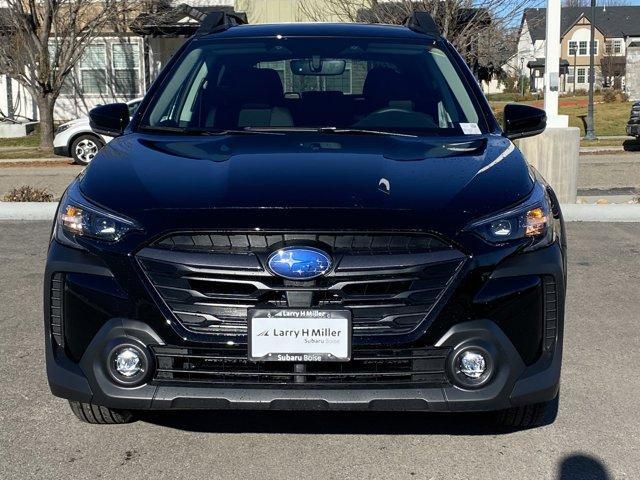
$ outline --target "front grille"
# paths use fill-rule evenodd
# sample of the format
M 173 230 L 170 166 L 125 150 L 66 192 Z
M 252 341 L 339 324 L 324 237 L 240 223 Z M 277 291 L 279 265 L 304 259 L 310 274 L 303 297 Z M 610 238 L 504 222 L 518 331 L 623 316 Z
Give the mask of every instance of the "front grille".
M 544 300 L 544 317 L 545 321 L 544 342 L 544 349 L 547 351 L 551 351 L 555 344 L 557 336 L 558 312 L 558 306 L 557 287 L 554 277 L 550 276 L 543 276 Z
M 61 273 L 54 273 L 51 278 L 50 293 L 50 302 L 49 323 L 50 331 L 56 345 L 57 345 L 64 349 L 64 314 L 63 310 L 64 306 L 64 275 Z
M 445 294 L 452 286 L 466 258 L 463 254 L 433 236 L 421 234 L 396 235 L 386 234 L 286 234 L 261 235 L 247 234 L 216 234 L 172 235 L 139 252 L 137 257 L 148 277 L 167 305 L 185 327 L 195 332 L 235 335 L 247 335 L 247 309 L 296 307 L 345 308 L 352 312 L 354 336 L 371 335 L 401 335 L 410 333 L 427 320 Z M 296 281 L 286 280 L 271 274 L 265 266 L 269 254 L 281 245 L 315 245 L 333 255 L 335 268 L 325 276 L 311 281 Z
M 155 383 L 164 384 L 192 383 L 227 386 L 248 386 L 261 387 L 278 385 L 290 387 L 316 387 L 343 388 L 399 386 L 439 387 L 449 385 L 445 369 L 445 363 L 451 349 L 434 347 L 415 349 L 355 349 L 351 361 L 342 363 L 323 362 L 298 364 L 287 362 L 249 362 L 246 348 L 207 349 L 203 348 L 185 348 L 166 346 L 157 346 L 153 348 L 156 359 Z
M 334 253 L 405 253 L 444 250 L 452 248 L 434 236 L 418 234 L 370 234 L 334 233 L 271 233 L 267 234 L 245 233 L 198 233 L 196 234 L 175 234 L 166 236 L 154 244 L 159 247 L 184 251 L 202 251 L 214 253 L 247 252 L 254 253 L 269 252 L 288 242 L 310 242 L 324 245 Z

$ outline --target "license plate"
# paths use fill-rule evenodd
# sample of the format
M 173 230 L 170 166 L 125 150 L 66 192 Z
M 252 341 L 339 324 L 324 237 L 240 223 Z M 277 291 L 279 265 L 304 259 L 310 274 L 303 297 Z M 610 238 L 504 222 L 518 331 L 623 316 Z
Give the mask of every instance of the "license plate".
M 249 309 L 248 314 L 248 333 L 249 359 L 253 361 L 294 362 L 342 362 L 349 361 L 351 356 L 351 315 L 349 311 L 337 310 L 293 309 Z

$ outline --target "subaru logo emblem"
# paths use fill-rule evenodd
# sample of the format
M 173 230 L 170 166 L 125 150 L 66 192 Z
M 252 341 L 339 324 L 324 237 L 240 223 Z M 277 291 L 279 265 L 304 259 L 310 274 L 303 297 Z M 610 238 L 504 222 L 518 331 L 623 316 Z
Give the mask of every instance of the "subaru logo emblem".
M 268 268 L 275 274 L 283 278 L 293 280 L 309 280 L 324 275 L 331 268 L 332 262 L 331 258 L 327 254 L 320 250 L 308 247 L 287 247 L 278 250 L 270 255 L 268 259 Z

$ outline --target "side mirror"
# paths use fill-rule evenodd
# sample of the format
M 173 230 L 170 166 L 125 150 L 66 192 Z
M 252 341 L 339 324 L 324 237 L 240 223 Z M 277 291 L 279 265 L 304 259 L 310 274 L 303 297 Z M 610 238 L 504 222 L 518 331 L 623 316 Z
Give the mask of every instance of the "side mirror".
M 113 137 L 117 137 L 122 135 L 130 120 L 130 114 L 127 104 L 123 103 L 115 103 L 99 106 L 94 108 L 89 112 L 90 126 L 94 132 L 103 135 Z
M 546 112 L 541 109 L 527 105 L 519 104 L 507 104 L 504 109 L 504 124 L 503 135 L 512 140 L 538 135 L 545 130 L 547 121 Z

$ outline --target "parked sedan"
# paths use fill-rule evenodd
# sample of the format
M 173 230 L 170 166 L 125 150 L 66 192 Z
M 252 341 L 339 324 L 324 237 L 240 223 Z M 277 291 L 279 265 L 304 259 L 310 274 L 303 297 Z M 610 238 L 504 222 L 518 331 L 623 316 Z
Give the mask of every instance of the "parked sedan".
M 630 118 L 626 128 L 626 131 L 629 136 L 634 136 L 640 140 L 640 101 L 633 104 L 630 115 Z
M 83 117 L 63 124 L 59 126 L 55 133 L 54 144 L 54 153 L 59 156 L 72 157 L 75 164 L 88 165 L 102 147 L 112 139 L 112 137 L 100 135 L 92 131 L 90 126 L 88 117 Z M 127 103 L 129 108 L 130 116 L 133 116 L 142 99 L 136 99 Z

